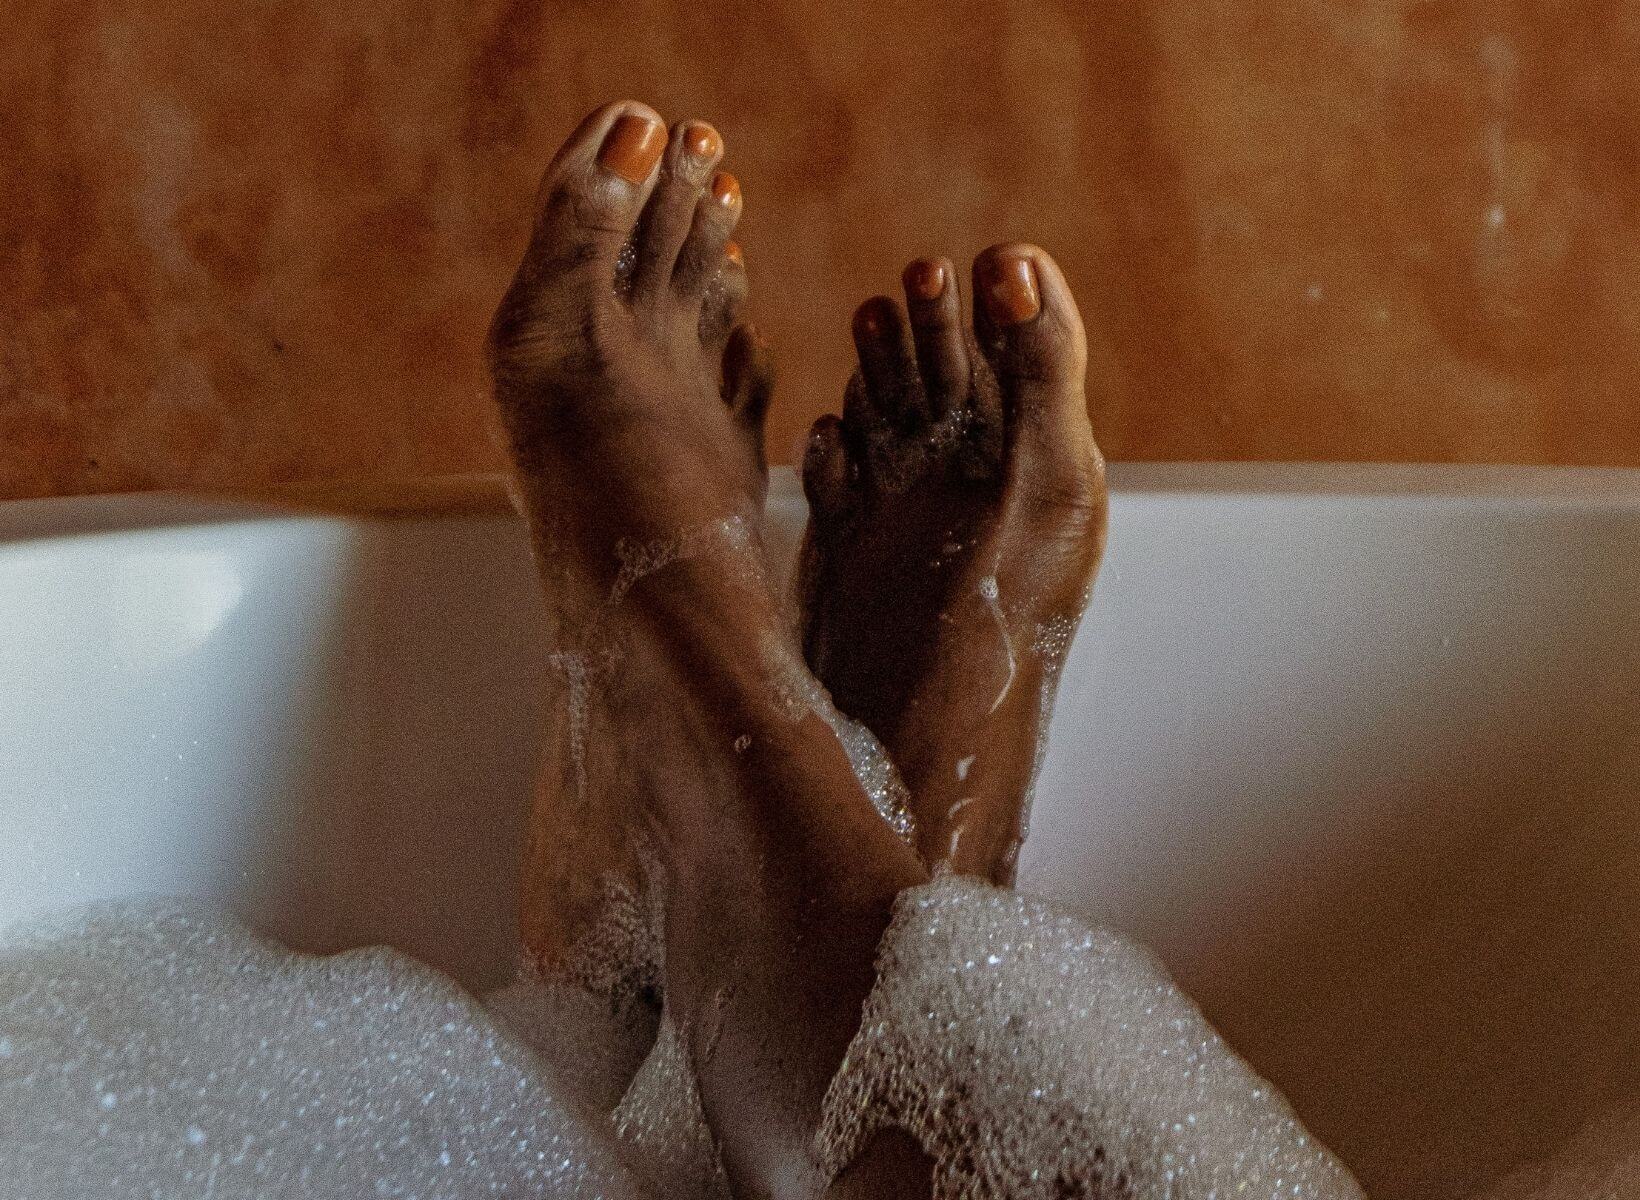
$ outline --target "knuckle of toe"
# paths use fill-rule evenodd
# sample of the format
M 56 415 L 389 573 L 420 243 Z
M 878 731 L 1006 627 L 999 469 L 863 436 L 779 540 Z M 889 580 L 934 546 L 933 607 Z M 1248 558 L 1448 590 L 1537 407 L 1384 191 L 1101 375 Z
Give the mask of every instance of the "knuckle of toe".
M 558 191 L 550 198 L 537 223 L 537 241 L 552 243 L 552 247 L 544 256 L 557 261 L 590 244 L 593 250 L 604 237 L 630 232 L 633 214 L 633 197 L 628 193 L 616 191 L 616 185 L 602 179 L 590 179 L 579 185 Z M 565 231 L 574 231 L 566 237 Z

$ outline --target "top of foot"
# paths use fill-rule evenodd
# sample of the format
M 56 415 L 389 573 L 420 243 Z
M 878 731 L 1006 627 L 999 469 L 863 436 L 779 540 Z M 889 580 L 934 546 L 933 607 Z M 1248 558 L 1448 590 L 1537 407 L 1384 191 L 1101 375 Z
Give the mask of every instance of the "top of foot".
M 1088 596 L 1103 546 L 1105 522 L 1103 467 L 1088 424 L 1084 391 L 1086 335 L 1058 265 L 1040 248 L 1010 243 L 989 248 L 974 261 L 975 310 L 972 331 L 964 324 L 956 275 L 948 260 L 918 260 L 904 272 L 905 305 L 883 296 L 866 301 L 854 316 L 860 367 L 848 388 L 842 417 L 824 417 L 814 426 L 803 470 L 812 517 L 802 562 L 805 650 L 811 665 L 843 711 L 863 721 L 885 744 L 909 784 L 924 858 L 1002 882 L 1011 878 L 1039 737 L 1057 666 Z
M 730 237 L 743 209 L 739 183 L 720 167 L 723 139 L 704 121 L 682 122 L 669 131 L 653 109 L 623 101 L 592 113 L 558 152 L 539 187 L 528 249 L 491 326 L 489 355 L 500 414 L 524 490 L 538 492 L 531 516 L 552 520 L 555 544 L 574 543 L 573 571 L 590 575 L 605 595 L 629 565 L 616 548 L 656 544 L 722 519 L 754 516 L 761 508 L 764 475 L 759 427 L 768 395 L 767 359 L 751 328 L 736 324 L 747 286 L 741 253 Z

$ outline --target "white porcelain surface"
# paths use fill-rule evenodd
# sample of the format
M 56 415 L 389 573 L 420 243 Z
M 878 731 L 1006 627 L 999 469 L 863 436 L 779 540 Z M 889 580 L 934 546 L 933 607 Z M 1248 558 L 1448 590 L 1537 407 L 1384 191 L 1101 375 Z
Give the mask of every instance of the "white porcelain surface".
M 1589 1114 L 1640 1090 L 1640 474 L 1443 468 L 1118 466 L 1107 567 L 1067 668 L 1023 867 L 1027 883 L 1149 942 L 1221 1027 L 1382 1196 L 1456 1195 L 1508 1164 L 1549 1150 Z M 510 965 L 517 844 L 534 760 L 542 674 L 532 570 L 518 523 L 496 516 L 337 519 L 164 496 L 0 504 L 0 923 L 81 900 L 156 891 L 211 895 L 295 945 L 324 949 L 386 940 L 482 985 Z M 802 515 L 790 478 L 778 479 L 772 509 L 789 536 Z

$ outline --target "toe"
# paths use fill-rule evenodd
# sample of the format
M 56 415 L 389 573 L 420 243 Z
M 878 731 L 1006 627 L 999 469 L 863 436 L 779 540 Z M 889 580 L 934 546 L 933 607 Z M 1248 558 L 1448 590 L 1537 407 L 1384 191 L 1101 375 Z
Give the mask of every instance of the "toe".
M 960 297 L 953 265 L 946 259 L 918 259 L 907 265 L 902 278 L 924 397 L 932 416 L 939 418 L 965 403 L 971 382 L 966 338 L 961 321 Z
M 877 404 L 877 397 L 867 385 L 861 372 L 857 370 L 851 377 L 845 390 L 841 431 L 853 469 L 868 486 L 876 481 L 876 466 L 887 456 L 889 444 L 896 439 Z
M 666 130 L 652 110 L 636 102 L 625 101 L 603 107 L 588 116 L 560 149 L 542 179 L 536 195 L 530 244 L 490 325 L 486 352 L 496 384 L 505 388 L 531 378 L 598 321 L 594 319 L 612 297 L 618 262 L 654 182 L 655 166 L 665 146 Z
M 724 355 L 724 397 L 737 421 L 756 433 L 760 443 L 764 421 L 773 392 L 774 374 L 772 357 L 767 343 L 750 324 L 743 324 L 735 328 L 729 339 Z
M 904 313 L 896 302 L 886 297 L 879 296 L 866 300 L 854 313 L 852 328 L 864 385 L 879 413 L 894 429 L 909 431 L 917 427 L 928 415 L 912 341 Z
M 976 335 L 1000 382 L 1081 386 L 1086 367 L 1087 352 L 1085 334 L 1073 297 L 1056 263 L 1041 248 L 1013 243 L 991 247 L 976 258 L 974 269 Z
M 850 473 L 849 452 L 844 433 L 844 423 L 836 415 L 827 414 L 815 422 L 811 429 L 802 464 L 803 485 L 813 519 L 821 523 L 833 519 L 844 509 L 849 489 Z
M 1087 353 L 1085 333 L 1071 292 L 1057 264 L 1041 248 L 1020 244 L 1005 244 L 985 250 L 974 262 L 975 337 L 991 368 L 1010 433 L 1008 442 L 1022 446 L 1031 460 L 1025 468 L 1037 473 L 1042 485 L 1078 490 L 1084 477 L 1092 474 L 1098 459 L 1088 420 L 1084 390 Z M 1067 469 L 1068 473 L 1053 470 L 1054 465 Z
M 709 189 L 700 198 L 694 212 L 690 229 L 678 256 L 673 278 L 673 288 L 687 296 L 700 296 L 725 267 L 725 250 L 731 234 L 741 215 L 743 204 L 739 182 L 731 173 L 719 171 L 713 175 Z
M 749 282 L 741 247 L 731 239 L 723 244 L 721 268 L 707 283 L 701 299 L 699 330 L 700 339 L 710 352 L 720 352 L 736 327 L 748 293 Z
M 560 150 L 539 188 L 530 259 L 536 268 L 594 263 L 611 274 L 623 246 L 629 239 L 655 183 L 656 168 L 669 140 L 664 124 L 653 110 L 635 102 L 626 101 L 604 107 L 588 117 Z
M 652 305 L 667 297 L 680 250 L 690 231 L 697 208 L 708 181 L 723 152 L 723 140 L 713 127 L 699 120 L 676 125 L 670 136 L 656 184 L 645 208 L 634 243 L 633 300 L 637 306 Z

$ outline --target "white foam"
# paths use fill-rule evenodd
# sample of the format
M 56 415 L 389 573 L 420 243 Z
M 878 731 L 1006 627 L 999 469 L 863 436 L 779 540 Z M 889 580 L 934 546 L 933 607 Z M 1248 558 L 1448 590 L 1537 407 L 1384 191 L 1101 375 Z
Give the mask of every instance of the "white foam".
M 258 1198 L 531 1195 L 592 1198 L 642 1195 L 595 1116 L 576 1111 L 538 1058 L 451 981 L 398 953 L 372 948 L 321 959 L 289 954 L 202 908 L 170 903 L 96 907 L 0 941 L 0 1020 L 10 1052 L 0 1062 L 0 1195 L 45 1200 L 106 1196 Z
M 728 1182 L 702 1107 L 695 1073 L 683 1035 L 668 1015 L 663 1017 L 654 1046 L 613 1114 L 615 1128 L 636 1168 L 650 1183 L 667 1194 L 730 1200 Z
M 661 1015 L 660 982 L 663 961 L 657 891 L 651 889 L 641 896 L 612 876 L 604 878 L 599 914 L 549 977 L 527 956 L 516 981 L 488 995 L 485 1006 L 523 1040 L 569 1089 L 572 1098 L 591 1111 L 606 1115 L 618 1104 L 656 1042 Z M 640 845 L 640 861 L 648 857 Z
M 543 1195 L 555 1197 L 660 1195 L 722 1200 L 727 1188 L 699 1100 L 684 1032 L 656 1016 L 647 981 L 658 959 L 642 902 L 622 892 L 562 980 L 528 980 L 499 992 L 487 1010 L 441 975 L 381 948 L 321 958 L 286 953 L 225 919 L 188 904 L 102 906 L 6 937 L 0 956 L 0 1195 L 49 1200 L 98 1194 L 226 1197 Z M 1125 1195 L 1203 1196 L 1202 1182 L 1302 1183 L 1306 1190 L 1223 1191 L 1219 1195 L 1355 1195 L 1323 1151 L 1311 1146 L 1283 1104 L 1228 1052 L 1143 953 L 1010 893 L 945 879 L 903 898 L 861 1032 L 829 1095 L 821 1160 L 835 1171 L 879 1123 L 904 1124 L 940 1158 L 940 1196 L 1062 1196 L 1054 1183 L 1129 1182 Z
M 817 1152 L 828 1171 L 842 1170 L 882 1126 L 904 1128 L 936 1160 L 936 1196 L 1055 1200 L 1069 1196 L 1135 1196 L 1164 1198 L 1361 1197 L 1361 1191 L 1340 1164 L 1307 1135 L 1281 1097 L 1234 1055 L 1147 954 L 1116 936 L 1095 931 L 1016 893 L 946 876 L 902 895 L 879 955 L 879 980 L 866 1005 L 861 1029 L 828 1093 Z
M 713 553 L 722 554 L 724 563 L 736 566 L 748 584 L 761 582 L 762 566 L 752 527 L 745 517 L 736 514 L 681 531 L 674 537 L 641 541 L 629 538 L 620 538 L 615 548 L 620 565 L 608 602 L 610 608 L 617 607 L 636 583 L 673 563 Z
M 576 799 L 583 806 L 588 798 L 587 756 L 590 722 L 591 672 L 585 655 L 566 652 L 554 652 L 547 656 L 548 665 L 564 677 L 566 694 L 566 721 L 569 756 L 572 768 Z
M 1018 662 L 1009 628 L 1002 609 L 998 582 L 994 575 L 988 575 L 980 581 L 978 590 L 994 618 L 1006 657 L 1007 675 L 989 711 L 993 713 L 1002 705 L 1011 690 L 1018 671 Z
M 811 673 L 796 648 L 780 637 L 766 634 L 760 646 L 764 663 L 776 700 L 789 719 L 796 721 L 811 715 L 819 716 L 835 734 L 855 775 L 876 810 L 895 833 L 909 843 L 916 836 L 909 791 L 883 746 L 864 724 L 846 716 L 836 706 L 830 695 Z
M 711 556 L 728 575 L 748 587 L 761 588 L 767 585 L 763 551 L 753 524 L 743 515 L 735 514 L 683 529 L 671 536 L 651 539 L 619 538 L 613 548 L 618 568 L 604 604 L 583 616 L 571 629 L 558 629 L 547 663 L 562 678 L 566 747 L 576 799 L 584 806 L 589 800 L 588 758 L 598 689 L 617 676 L 622 662 L 621 633 L 615 614 L 639 582 L 676 563 Z
M 209 1197 L 224 1200 L 383 1196 L 454 1200 L 485 1196 L 725 1198 L 726 1186 L 691 1068 L 688 1033 L 657 1013 L 652 915 L 642 901 L 615 888 L 609 912 L 563 979 L 528 979 L 481 1003 L 429 968 L 383 948 L 319 958 L 283 951 L 215 913 L 182 901 L 98 906 L 0 936 L 0 1196 L 7 1200 L 75 1200 L 89 1196 Z M 938 1161 L 937 1197 L 1125 1196 L 1177 1200 L 1360 1196 L 1353 1179 L 1309 1136 L 1277 1093 L 1235 1057 L 1145 951 L 1017 894 L 946 876 L 901 897 L 859 1033 L 829 1092 L 815 1152 L 826 1170 L 839 1171 L 881 1126 L 907 1128 Z M 1594 1122 L 1554 1160 L 1522 1170 L 1485 1194 L 1485 1200 L 1640 1200 L 1640 1107 Z M 711 1053 L 711 1016 L 693 1038 Z

